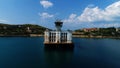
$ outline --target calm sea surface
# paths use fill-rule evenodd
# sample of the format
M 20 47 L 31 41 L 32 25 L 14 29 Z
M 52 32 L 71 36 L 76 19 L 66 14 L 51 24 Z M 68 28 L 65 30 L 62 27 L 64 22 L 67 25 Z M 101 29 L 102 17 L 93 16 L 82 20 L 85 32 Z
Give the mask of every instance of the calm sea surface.
M 43 41 L 44 41 L 43 37 L 35 37 L 29 38 L 31 37 L 0 37 L 0 68 L 120 68 L 120 39 L 97 39 L 79 38 L 73 38 L 73 40 L 75 44 L 75 46 L 73 50 L 46 50 L 48 49 L 44 48 Z

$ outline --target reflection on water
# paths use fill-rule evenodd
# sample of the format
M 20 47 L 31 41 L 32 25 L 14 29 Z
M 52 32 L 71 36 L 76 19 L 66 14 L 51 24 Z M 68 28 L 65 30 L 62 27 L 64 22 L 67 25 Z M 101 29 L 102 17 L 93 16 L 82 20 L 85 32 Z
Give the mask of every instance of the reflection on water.
M 47 66 L 47 67 L 54 68 L 52 67 L 57 68 L 69 67 L 67 65 L 72 62 L 73 56 L 73 50 L 74 48 L 67 49 L 61 48 L 49 48 L 45 47 L 44 50 L 45 59 Z

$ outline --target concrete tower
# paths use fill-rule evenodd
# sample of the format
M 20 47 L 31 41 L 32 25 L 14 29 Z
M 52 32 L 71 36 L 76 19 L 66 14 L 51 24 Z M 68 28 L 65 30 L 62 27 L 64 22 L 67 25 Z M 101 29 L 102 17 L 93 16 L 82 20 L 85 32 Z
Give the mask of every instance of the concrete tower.
M 59 47 L 68 48 L 73 48 L 74 47 L 73 44 L 72 39 L 72 35 L 71 31 L 67 30 L 69 31 L 61 30 L 63 24 L 64 23 L 60 21 L 56 21 L 55 24 L 56 30 L 50 30 L 52 31 L 47 30 L 45 31 L 44 38 L 45 38 L 44 43 L 46 46 L 46 47 L 50 47 L 50 48 L 54 47 L 58 47 L 59 49 Z
M 63 23 L 64 22 L 58 21 L 55 22 L 56 29 L 57 31 L 61 31 L 61 30 Z
M 61 43 L 61 30 L 63 23 L 64 22 L 58 21 L 55 22 L 56 30 L 56 43 Z

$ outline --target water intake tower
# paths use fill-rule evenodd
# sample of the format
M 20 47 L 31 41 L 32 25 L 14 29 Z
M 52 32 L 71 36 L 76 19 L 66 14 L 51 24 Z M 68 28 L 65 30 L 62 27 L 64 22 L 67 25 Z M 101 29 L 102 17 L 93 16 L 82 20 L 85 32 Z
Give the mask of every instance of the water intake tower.
M 61 30 L 63 23 L 64 22 L 58 21 L 55 22 L 56 30 L 51 31 L 47 29 L 46 30 L 44 33 L 44 44 L 45 46 L 54 47 L 66 47 L 64 48 L 68 47 L 66 48 L 73 47 L 72 36 L 72 32 L 70 30 L 66 30 L 66 31 Z

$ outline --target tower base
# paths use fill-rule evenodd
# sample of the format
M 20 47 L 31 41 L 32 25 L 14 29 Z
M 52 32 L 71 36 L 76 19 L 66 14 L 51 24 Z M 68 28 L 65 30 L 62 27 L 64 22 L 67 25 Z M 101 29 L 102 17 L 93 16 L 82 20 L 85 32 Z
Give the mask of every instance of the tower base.
M 46 49 L 47 48 L 56 48 L 69 49 L 74 48 L 74 44 L 72 43 L 44 43 Z

